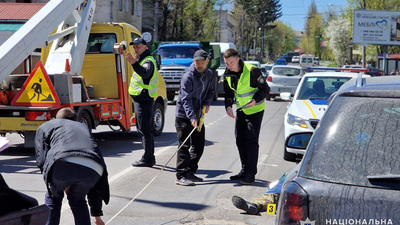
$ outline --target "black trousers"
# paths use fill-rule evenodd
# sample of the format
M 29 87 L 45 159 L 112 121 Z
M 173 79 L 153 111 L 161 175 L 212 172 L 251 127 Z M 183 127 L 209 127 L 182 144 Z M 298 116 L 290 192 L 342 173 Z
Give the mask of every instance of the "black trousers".
M 154 129 L 153 120 L 154 102 L 153 98 L 147 101 L 134 102 L 134 108 L 136 121 L 136 125 L 139 136 L 141 139 L 144 150 L 141 161 L 144 161 L 150 163 L 155 162 L 154 149 Z
M 242 171 L 246 174 L 244 175 L 254 179 L 257 172 L 257 166 L 259 151 L 259 135 L 264 111 L 259 112 L 251 115 L 246 115 L 243 111 L 239 111 L 236 116 L 235 132 L 236 142 L 238 149 L 242 167 Z
M 177 179 L 181 179 L 183 177 L 189 172 L 196 173 L 198 167 L 198 163 L 204 151 L 205 137 L 205 128 L 203 124 L 199 133 L 196 129 L 192 134 L 191 137 L 184 143 L 177 153 L 177 163 L 176 167 L 177 173 L 176 175 Z M 191 124 L 190 120 L 182 118 L 176 117 L 175 125 L 177 133 L 178 140 L 179 142 L 179 146 L 181 146 L 183 142 L 188 136 L 193 129 L 194 128 Z

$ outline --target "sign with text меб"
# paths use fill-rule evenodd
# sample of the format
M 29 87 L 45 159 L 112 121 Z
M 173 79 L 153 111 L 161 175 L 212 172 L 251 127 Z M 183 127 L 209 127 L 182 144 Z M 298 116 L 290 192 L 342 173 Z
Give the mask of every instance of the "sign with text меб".
M 386 11 L 364 10 L 354 10 L 353 21 L 353 43 L 362 44 L 392 45 L 400 45 L 400 11 Z

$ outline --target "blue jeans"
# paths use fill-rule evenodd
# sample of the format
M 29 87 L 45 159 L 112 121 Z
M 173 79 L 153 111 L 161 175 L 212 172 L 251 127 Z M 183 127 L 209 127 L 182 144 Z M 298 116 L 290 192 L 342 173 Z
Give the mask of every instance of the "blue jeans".
M 51 210 L 46 225 L 58 225 L 60 222 L 60 218 L 62 202 L 64 195 L 64 191 L 68 186 L 67 198 L 75 220 L 75 225 L 91 225 L 88 207 L 86 201 L 86 196 L 91 188 L 98 182 L 100 175 L 92 169 L 76 164 L 58 160 L 53 165 L 48 180 L 49 178 L 48 186 L 50 193 L 46 193 L 45 202 L 46 206 Z

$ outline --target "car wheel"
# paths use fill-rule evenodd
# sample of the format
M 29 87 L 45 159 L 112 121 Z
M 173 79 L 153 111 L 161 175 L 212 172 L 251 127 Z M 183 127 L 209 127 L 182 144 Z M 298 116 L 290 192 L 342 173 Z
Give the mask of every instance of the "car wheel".
M 269 101 L 271 100 L 271 95 L 268 93 L 266 96 L 266 100 Z
M 284 157 L 283 155 L 284 160 L 292 162 L 296 162 L 296 154 L 288 152 L 287 151 L 285 146 L 284 148 Z
M 161 135 L 162 133 L 165 121 L 165 119 L 163 107 L 159 102 L 156 102 L 154 106 L 153 119 L 154 131 L 154 135 L 157 136 Z

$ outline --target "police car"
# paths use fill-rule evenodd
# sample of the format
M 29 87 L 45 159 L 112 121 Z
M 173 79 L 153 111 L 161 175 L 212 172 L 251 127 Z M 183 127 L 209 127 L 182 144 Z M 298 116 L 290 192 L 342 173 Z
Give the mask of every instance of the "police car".
M 301 158 L 305 151 L 302 147 L 306 147 L 310 138 L 309 133 L 314 131 L 328 106 L 327 101 L 330 96 L 340 88 L 340 86 L 357 75 L 356 73 L 340 72 L 315 72 L 313 73 L 308 73 L 303 76 L 297 88 L 293 98 L 291 99 L 289 94 L 285 93 L 280 94 L 282 99 L 291 101 L 284 118 L 285 146 L 290 136 L 294 134 L 305 133 L 304 138 L 301 135 L 295 140 L 299 146 L 299 148 L 284 148 L 284 160 L 295 162 Z M 292 143 L 291 146 L 295 146 Z

